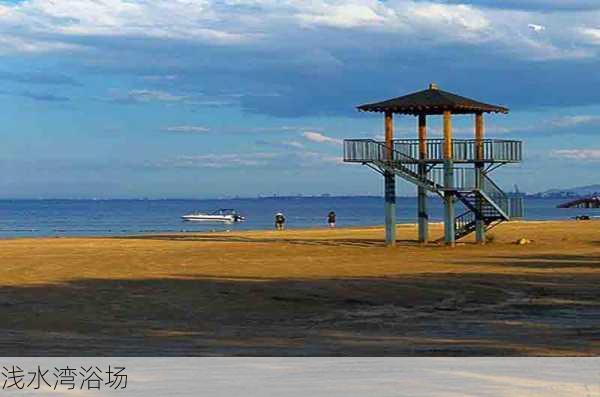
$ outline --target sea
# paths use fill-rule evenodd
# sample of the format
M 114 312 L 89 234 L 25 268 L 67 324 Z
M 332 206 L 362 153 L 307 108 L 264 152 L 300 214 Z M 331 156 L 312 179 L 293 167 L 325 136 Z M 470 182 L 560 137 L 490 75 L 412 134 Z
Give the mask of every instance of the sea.
M 311 228 L 326 227 L 327 212 L 336 211 L 338 227 L 375 226 L 383 224 L 383 197 L 279 197 L 195 200 L 188 199 L 140 200 L 49 200 L 0 200 L 0 238 L 36 237 L 49 236 L 108 236 L 184 232 L 216 232 L 240 230 L 267 230 L 273 228 L 275 212 L 282 212 L 286 218 L 287 228 Z M 525 198 L 525 220 L 557 220 L 573 218 L 578 215 L 587 215 L 600 218 L 600 209 L 560 209 L 556 207 L 565 199 L 535 198 Z M 230 224 L 185 222 L 180 217 L 185 214 L 198 211 L 211 212 L 217 209 L 235 209 L 246 218 L 245 222 Z M 397 223 L 416 223 L 416 197 L 403 197 L 397 199 Z M 429 203 L 431 222 L 442 221 L 443 212 L 442 201 L 432 196 Z

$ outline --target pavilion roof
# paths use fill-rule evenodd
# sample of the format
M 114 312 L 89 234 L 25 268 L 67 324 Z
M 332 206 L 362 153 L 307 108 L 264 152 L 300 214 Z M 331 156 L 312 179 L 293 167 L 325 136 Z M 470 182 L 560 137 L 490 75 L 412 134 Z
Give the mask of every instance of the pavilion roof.
M 435 84 L 431 84 L 428 89 L 403 96 L 375 103 L 358 106 L 358 110 L 368 112 L 388 112 L 400 114 L 408 114 L 412 115 L 427 114 L 433 115 L 437 114 L 441 114 L 445 111 L 450 111 L 455 114 L 492 113 L 508 113 L 508 109 L 504 107 L 481 102 L 438 89 Z

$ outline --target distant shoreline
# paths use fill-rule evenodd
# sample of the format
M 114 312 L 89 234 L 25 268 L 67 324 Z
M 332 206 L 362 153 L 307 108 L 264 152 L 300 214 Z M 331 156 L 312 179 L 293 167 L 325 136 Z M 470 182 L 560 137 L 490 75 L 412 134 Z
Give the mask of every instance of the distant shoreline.
M 273 196 L 251 197 L 231 197 L 209 198 L 0 198 L 0 202 L 31 201 L 74 201 L 78 202 L 87 201 L 94 201 L 98 202 L 105 201 L 223 201 L 246 200 L 279 200 L 302 199 L 377 199 L 384 200 L 384 196 L 370 195 L 332 195 L 328 196 L 314 195 L 302 195 L 300 196 Z M 560 196 L 540 196 L 536 194 L 525 194 L 524 199 L 530 199 L 567 200 L 573 198 L 586 197 L 586 195 L 558 197 Z M 396 199 L 416 199 L 417 195 L 411 196 L 402 196 L 398 195 Z M 432 195 L 431 198 L 438 197 Z M 512 194 L 508 193 L 509 197 Z
M 228 197 L 206 198 L 0 198 L 0 202 L 3 201 L 208 201 L 231 200 L 261 200 L 284 199 L 349 199 L 364 198 L 383 199 L 383 196 L 369 195 L 299 195 L 293 196 L 278 196 L 246 197 Z M 416 198 L 416 196 L 396 196 L 400 199 Z

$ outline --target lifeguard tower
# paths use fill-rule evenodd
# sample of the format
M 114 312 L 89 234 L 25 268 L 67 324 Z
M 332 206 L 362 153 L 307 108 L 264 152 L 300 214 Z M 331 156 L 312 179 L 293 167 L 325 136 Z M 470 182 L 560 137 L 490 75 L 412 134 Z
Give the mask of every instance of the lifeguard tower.
M 522 141 L 511 140 L 484 139 L 484 113 L 509 113 L 507 108 L 480 102 L 441 90 L 433 83 L 428 89 L 385 101 L 359 106 L 359 111 L 383 113 L 385 122 L 385 142 L 369 139 L 350 139 L 344 141 L 344 162 L 365 164 L 383 175 L 385 182 L 385 209 L 386 245 L 394 245 L 396 240 L 395 175 L 417 185 L 418 215 L 418 240 L 422 243 L 429 242 L 427 192 L 438 194 L 444 201 L 444 240 L 447 245 L 454 245 L 457 240 L 475 232 L 477 242 L 484 243 L 486 231 L 502 222 L 523 216 L 522 197 L 509 197 L 490 178 L 490 173 L 502 165 L 521 162 L 522 156 Z M 409 115 L 418 117 L 418 139 L 394 139 L 393 114 Z M 474 139 L 454 139 L 452 129 L 452 115 L 474 115 Z M 427 139 L 427 116 L 441 115 L 443 119 L 443 139 Z M 456 216 L 455 211 L 456 202 L 462 202 L 465 211 Z

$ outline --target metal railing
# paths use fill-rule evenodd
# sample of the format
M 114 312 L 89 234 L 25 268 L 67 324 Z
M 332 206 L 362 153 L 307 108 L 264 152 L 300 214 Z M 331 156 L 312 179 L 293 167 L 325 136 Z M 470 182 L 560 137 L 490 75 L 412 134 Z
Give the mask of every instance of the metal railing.
M 484 139 L 479 143 L 473 139 L 454 139 L 452 142 L 452 157 L 453 161 L 462 162 L 473 162 L 477 161 L 490 162 L 520 162 L 522 159 L 522 141 L 511 140 Z M 417 139 L 398 139 L 394 141 L 394 150 L 407 156 L 416 159 L 420 159 L 420 141 Z M 444 139 L 427 139 L 424 141 L 425 147 L 425 155 L 424 160 L 429 161 L 444 161 Z M 479 150 L 480 157 L 476 156 Z
M 522 141 L 508 140 L 484 139 L 480 144 L 475 140 L 464 140 L 454 139 L 452 144 L 453 148 L 452 160 L 458 162 L 473 162 L 477 161 L 490 162 L 520 162 L 522 158 Z M 381 160 L 381 150 L 385 149 L 385 142 L 368 139 L 350 139 L 344 141 L 344 161 L 351 162 L 361 162 Z M 419 160 L 419 139 L 398 139 L 393 141 L 393 149 L 396 161 L 414 162 Z M 440 162 L 444 160 L 444 139 L 427 139 L 425 142 L 426 154 L 423 159 L 427 162 L 435 161 Z M 373 141 L 384 146 L 377 148 L 372 145 Z M 482 156 L 477 156 L 478 150 Z
M 387 147 L 384 143 L 369 139 L 361 139 L 357 140 L 344 140 L 344 161 L 351 162 L 372 163 L 380 167 L 389 168 L 393 171 L 398 172 L 418 183 L 422 183 L 432 189 L 437 189 L 442 186 L 436 186 L 436 180 L 439 181 L 439 177 L 434 180 L 427 177 L 423 178 L 419 173 L 419 166 L 418 161 L 394 150 Z
M 446 187 L 445 174 L 445 170 L 441 167 L 434 167 L 427 170 L 423 178 L 419 173 L 419 161 L 407 155 L 396 150 L 389 150 L 385 144 L 374 140 L 365 139 L 361 140 L 344 140 L 344 161 L 351 162 L 372 163 L 385 166 L 388 165 L 396 171 L 403 173 L 413 179 L 416 179 L 428 185 L 440 188 Z M 451 188 L 458 190 L 472 190 L 476 189 L 475 169 L 471 168 L 466 168 L 454 167 L 451 182 Z
M 476 178 L 476 170 L 472 168 L 467 168 L 453 167 L 453 175 L 452 188 L 463 191 L 471 191 L 477 189 Z
M 454 221 L 454 226 L 457 233 L 457 238 L 461 237 L 469 231 L 473 229 L 476 219 L 475 213 L 471 211 L 467 211 L 456 217 Z
M 524 216 L 524 198 L 521 196 L 512 196 L 514 197 L 509 197 L 509 209 L 510 213 L 509 214 L 511 218 L 523 218 Z
M 347 140 L 344 140 L 344 162 L 377 162 L 390 161 L 408 163 L 414 163 L 419 161 L 417 159 L 405 153 L 400 152 L 393 147 L 390 151 L 384 142 L 378 141 L 371 139 L 351 139 Z
M 506 217 L 510 217 L 509 199 L 505 192 L 500 189 L 487 175 L 483 174 L 481 179 L 481 183 L 480 190 L 491 200 L 497 205 Z

